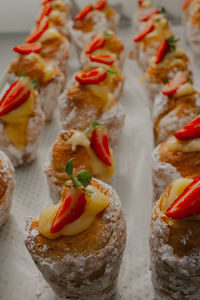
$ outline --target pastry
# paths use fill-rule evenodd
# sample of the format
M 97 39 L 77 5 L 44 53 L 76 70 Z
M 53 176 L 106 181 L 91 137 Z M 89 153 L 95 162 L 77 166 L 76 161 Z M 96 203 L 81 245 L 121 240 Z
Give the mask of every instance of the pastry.
M 42 109 L 45 115 L 46 121 L 51 121 L 57 104 L 58 98 L 62 90 L 64 81 L 64 75 L 60 71 L 56 65 L 47 60 L 42 58 L 39 54 L 33 52 L 26 55 L 21 55 L 14 60 L 10 65 L 8 71 L 8 78 L 7 78 L 10 83 L 14 82 L 18 77 L 23 76 L 30 78 L 38 91 L 39 95 L 39 99 L 41 104 Z
M 111 147 L 114 148 L 119 141 L 120 136 L 125 120 L 125 111 L 121 104 L 117 103 L 111 92 L 110 94 L 108 87 L 103 83 L 108 75 L 104 68 L 98 68 L 89 72 L 81 71 L 75 75 L 76 82 L 63 93 L 59 100 L 59 106 L 60 118 L 62 126 L 62 129 L 66 130 L 71 129 L 75 129 L 83 131 L 96 119 L 101 125 L 106 127 L 108 131 L 109 141 Z
M 91 39 L 96 33 L 104 31 L 109 29 L 114 31 L 117 29 L 119 21 L 119 14 L 111 8 L 108 4 L 106 0 L 97 1 L 95 5 L 88 4 L 83 10 L 76 15 L 73 21 L 69 21 L 68 27 L 70 35 L 76 47 L 79 52 L 83 50 L 84 46 L 89 43 Z
M 184 21 L 185 28 L 184 29 L 184 35 L 187 42 L 193 54 L 197 59 L 199 58 L 200 40 L 199 34 L 200 32 L 200 17 L 199 13 L 200 7 L 200 1 L 198 0 L 194 0 L 192 1 L 186 1 L 183 3 Z
M 153 169 L 154 200 L 158 199 L 160 195 L 164 192 L 165 188 L 174 180 L 180 177 L 192 176 L 196 176 L 200 174 L 200 129 L 200 116 L 197 116 L 191 121 L 178 131 L 164 143 L 162 143 L 155 148 L 153 152 L 153 161 L 152 165 Z
M 50 20 L 46 17 L 41 21 L 27 38 L 25 42 L 31 45 L 14 46 L 14 51 L 22 55 L 25 54 L 30 54 L 35 44 L 39 46 L 40 43 L 41 47 L 41 51 L 36 52 L 44 58 L 50 60 L 57 65 L 66 77 L 68 71 L 69 49 L 69 43 L 67 38 L 60 34 L 60 33 L 56 28 L 50 27 Z
M 200 176 L 193 178 L 180 178 L 170 184 L 161 197 L 154 205 L 151 227 L 150 238 L 151 268 L 152 274 L 152 279 L 156 300 L 196 300 L 200 299 L 200 273 L 199 258 L 200 244 L 198 227 L 199 223 L 200 205 L 199 201 L 200 197 Z
M 44 0 L 42 4 L 42 11 L 37 18 L 37 23 L 40 23 L 43 18 L 47 16 L 50 22 L 50 27 L 54 27 L 55 28 L 62 34 L 68 38 L 69 36 L 68 27 L 68 23 L 71 18 L 70 6 L 69 2 L 65 3 L 67 2 L 63 0 L 54 0 L 50 1 L 48 0 Z
M 15 178 L 14 169 L 10 161 L 4 152 L 0 151 L 0 201 L 0 226 L 4 224 L 7 219 L 8 218 L 11 206 L 11 203 L 15 185 Z
M 182 72 L 178 72 L 175 76 L 173 80 L 163 88 L 161 93 L 157 96 L 153 105 L 153 118 L 154 128 L 155 144 L 158 144 L 167 140 L 168 138 L 194 118 L 200 110 L 200 95 L 194 88 L 188 77 Z
M 0 102 L 0 149 L 7 154 L 14 166 L 17 166 L 28 163 L 36 159 L 38 146 L 44 123 L 44 116 L 39 103 L 37 92 L 33 88 L 29 80 L 24 77 L 22 77 L 12 84 L 6 92 Z
M 155 55 L 157 49 L 162 41 L 170 36 L 172 36 L 172 33 L 168 22 L 166 18 L 159 10 L 156 11 L 158 12 L 149 17 L 146 22 L 140 22 L 142 23 L 139 29 L 139 33 L 135 35 L 134 40 L 133 38 L 134 44 L 134 51 L 138 62 L 141 67 L 145 72 L 147 68 L 148 68 L 150 60 L 153 55 Z
M 114 174 L 115 168 L 115 163 L 112 151 L 108 144 L 108 137 L 105 128 L 101 127 L 98 122 L 94 121 L 91 127 L 84 132 L 76 130 L 70 129 L 66 131 L 62 131 L 57 138 L 51 149 L 51 154 L 50 161 L 45 166 L 45 171 L 49 186 L 50 196 L 55 204 L 60 198 L 64 184 L 69 177 L 63 168 L 70 159 L 74 158 L 74 174 L 76 177 L 78 173 L 82 171 L 89 171 L 92 175 L 94 177 L 108 183 L 110 182 Z
M 69 299 L 89 300 L 107 300 L 111 298 L 115 291 L 117 279 L 126 241 L 126 225 L 119 198 L 113 188 L 102 182 L 96 179 L 91 180 L 92 176 L 86 172 L 78 174 L 77 177 L 72 177 L 73 167 L 70 165 L 73 160 L 68 162 L 66 169 L 72 180 L 67 183 L 62 192 L 61 200 L 55 205 L 46 208 L 40 215 L 39 220 L 30 217 L 27 222 L 25 244 L 34 261 L 45 279 L 52 288 L 57 296 Z
M 124 64 L 125 58 L 125 50 L 123 45 L 119 38 L 110 30 L 105 30 L 104 32 L 98 33 L 92 37 L 91 41 L 87 44 L 81 54 L 81 63 L 84 69 L 85 68 L 89 68 L 87 67 L 93 65 L 93 63 L 90 58 L 91 56 L 104 55 L 111 55 L 116 58 L 115 60 L 115 64 L 121 69 L 122 69 Z
M 138 6 L 133 16 L 133 23 L 135 31 L 138 31 L 140 26 L 141 26 L 141 19 L 143 19 L 147 15 L 156 9 L 152 1 L 138 0 L 137 3 Z
M 177 44 L 178 39 L 172 36 L 163 41 L 158 48 L 155 56 L 152 57 L 150 61 L 149 66 L 145 74 L 145 82 L 147 89 L 149 93 L 149 96 L 153 103 L 155 96 L 159 94 L 165 84 L 169 83 L 170 80 L 172 80 L 178 71 L 183 71 L 186 75 L 192 79 L 193 75 L 192 74 L 191 67 L 189 59 L 184 50 L 178 47 Z

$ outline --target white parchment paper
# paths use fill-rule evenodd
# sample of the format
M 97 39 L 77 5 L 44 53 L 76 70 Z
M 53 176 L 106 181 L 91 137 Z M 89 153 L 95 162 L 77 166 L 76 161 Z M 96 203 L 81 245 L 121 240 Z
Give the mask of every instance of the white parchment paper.
M 121 199 L 127 222 L 128 232 L 128 236 L 127 245 L 119 278 L 118 288 L 113 300 L 152 300 L 153 298 L 149 267 L 149 258 L 148 239 L 152 202 L 151 166 L 152 140 L 152 130 L 151 115 L 148 106 L 148 99 L 145 92 L 144 86 L 137 80 L 141 76 L 140 71 L 136 63 L 127 58 L 124 70 L 126 81 L 122 102 L 126 109 L 127 116 L 126 122 L 118 149 L 116 155 L 117 169 L 112 185 L 117 191 Z M 39 151 L 39 157 L 35 162 L 28 166 L 16 170 L 16 186 L 11 213 L 8 221 L 0 230 L 0 300 L 33 300 L 37 299 L 44 300 L 55 300 L 56 296 L 47 284 L 34 264 L 24 245 L 24 233 L 25 221 L 28 216 L 33 216 L 38 217 L 41 210 L 51 203 L 48 193 L 48 189 L 45 177 L 43 173 L 43 165 L 47 160 L 50 147 L 60 130 L 57 116 L 54 121 L 45 127 Z M 131 28 L 121 29 L 120 36 L 127 47 L 131 43 L 133 32 Z M 78 69 L 78 60 L 75 55 L 75 51 L 72 51 L 72 56 L 70 60 L 70 67 L 73 72 Z

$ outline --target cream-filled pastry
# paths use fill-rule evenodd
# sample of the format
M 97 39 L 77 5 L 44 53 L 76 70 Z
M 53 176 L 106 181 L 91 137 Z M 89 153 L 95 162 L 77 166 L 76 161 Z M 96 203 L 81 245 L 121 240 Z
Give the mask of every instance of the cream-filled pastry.
M 134 40 L 133 38 L 134 44 L 134 51 L 139 64 L 145 72 L 148 67 L 149 63 L 152 56 L 155 55 L 157 49 L 162 41 L 167 38 L 171 36 L 172 36 L 172 32 L 170 28 L 169 24 L 165 16 L 158 10 L 157 9 L 156 13 L 149 18 L 148 18 L 146 22 L 142 22 L 142 23 L 139 29 L 139 33 L 135 35 Z
M 162 143 L 155 148 L 153 152 L 153 174 L 154 196 L 154 200 L 158 199 L 165 189 L 171 182 L 177 178 L 181 177 L 192 176 L 196 176 L 200 174 L 200 129 L 200 117 L 198 116 L 191 121 L 178 131 L 164 143 Z
M 116 76 L 116 74 L 112 74 L 112 72 L 100 67 L 87 72 L 82 70 L 75 75 L 75 83 L 64 92 L 59 101 L 59 107 L 61 123 L 64 130 L 73 129 L 84 131 L 86 127 L 89 127 L 92 122 L 96 120 L 103 126 L 107 128 L 108 132 L 109 140 L 111 147 L 115 146 L 118 142 L 120 137 L 121 131 L 123 127 L 125 118 L 125 113 L 123 108 L 116 100 L 107 85 L 111 80 L 110 76 Z
M 62 90 L 64 81 L 64 75 L 60 71 L 57 66 L 48 60 L 44 59 L 37 53 L 32 52 L 32 53 L 26 55 L 22 54 L 11 63 L 8 70 L 8 81 L 11 83 L 21 76 L 30 78 L 34 84 L 38 92 L 41 105 L 43 111 L 45 115 L 46 121 L 51 121 L 53 117 L 54 112 L 57 105 L 58 98 Z
M 113 31 L 109 30 L 105 30 L 104 32 L 98 33 L 92 37 L 91 41 L 86 45 L 81 54 L 81 61 L 83 68 L 87 68 L 94 65 L 95 61 L 92 60 L 93 57 L 104 56 L 112 56 L 115 61 L 115 65 L 116 65 L 121 69 L 122 69 L 124 64 L 125 58 L 125 51 L 124 46 L 120 40 L 115 34 Z
M 63 168 L 70 159 L 74 158 L 74 174 L 76 177 L 78 173 L 82 171 L 87 171 L 91 173 L 93 177 L 109 183 L 114 175 L 115 169 L 115 162 L 112 150 L 109 146 L 107 134 L 105 128 L 101 127 L 96 120 L 89 129 L 84 132 L 76 130 L 69 130 L 61 132 L 52 147 L 50 161 L 45 164 L 45 171 L 49 187 L 50 195 L 54 203 L 56 203 L 60 197 L 64 184 L 69 177 Z
M 69 32 L 72 39 L 75 45 L 79 51 L 82 51 L 85 45 L 89 43 L 92 37 L 99 32 L 110 29 L 111 30 L 116 31 L 119 21 L 119 14 L 108 4 L 106 0 L 100 0 L 93 5 L 89 4 L 80 12 L 76 15 L 73 21 L 69 21 Z
M 189 59 L 184 50 L 178 47 L 177 46 L 178 39 L 172 36 L 163 41 L 158 48 L 156 55 L 152 57 L 150 61 L 149 66 L 145 74 L 145 82 L 151 101 L 154 101 L 155 97 L 160 93 L 164 85 L 170 82 L 179 71 L 183 72 L 192 79 L 193 76 Z
M 26 78 L 22 77 L 11 85 L 4 95 L 0 102 L 0 149 L 4 151 L 7 154 L 14 166 L 17 166 L 31 162 L 37 157 L 37 151 L 44 124 L 44 115 L 41 109 L 37 92 L 33 88 L 32 83 Z
M 179 299 L 184 300 L 188 299 L 192 300 L 196 300 L 200 298 L 200 288 L 199 284 L 200 278 L 199 254 L 200 248 L 199 230 L 200 198 L 200 177 L 198 176 L 193 178 L 189 177 L 185 178 L 179 178 L 171 183 L 167 188 L 161 197 L 154 205 L 152 220 L 151 224 L 150 241 L 151 265 L 153 288 L 154 286 L 155 299 L 161 300 L 170 300 Z
M 66 170 L 71 180 L 66 183 L 62 193 L 61 199 L 57 204 L 48 207 L 41 212 L 39 219 L 29 218 L 27 222 L 26 231 L 27 235 L 25 243 L 28 250 L 43 276 L 58 296 L 72 299 L 74 298 L 82 300 L 89 299 L 93 300 L 97 299 L 106 300 L 110 299 L 115 292 L 119 270 L 126 242 L 126 225 L 119 198 L 113 188 L 100 181 L 95 179 L 87 172 L 81 172 L 75 178 L 73 175 L 73 159 L 67 163 Z
M 157 96 L 153 105 L 153 120 L 154 126 L 155 144 L 158 144 L 162 142 L 165 142 L 168 138 L 194 118 L 200 110 L 200 94 L 195 90 L 190 78 L 183 73 L 182 72 L 178 72 L 170 83 L 164 86 L 160 94 Z
M 12 199 L 15 186 L 15 176 L 14 169 L 9 159 L 5 153 L 1 151 L 0 152 L 0 226 L 4 224 L 8 218 L 11 207 Z
M 42 18 L 48 17 L 48 18 L 50 22 L 50 27 L 55 28 L 63 35 L 67 37 L 68 39 L 69 35 L 68 28 L 68 23 L 71 17 L 70 7 L 70 3 L 66 3 L 66 1 L 64 0 L 54 0 L 50 1 L 48 0 L 44 0 L 42 3 L 42 10 L 40 14 L 38 16 L 36 21 L 39 23 L 44 19 Z

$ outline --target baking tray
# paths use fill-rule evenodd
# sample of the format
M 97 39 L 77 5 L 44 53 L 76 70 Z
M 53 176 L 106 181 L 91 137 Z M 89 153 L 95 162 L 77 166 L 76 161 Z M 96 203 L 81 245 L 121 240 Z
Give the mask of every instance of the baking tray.
M 121 100 L 126 110 L 127 116 L 119 146 L 115 154 L 117 165 L 116 174 L 111 184 L 117 191 L 121 199 L 127 222 L 128 235 L 127 244 L 120 273 L 117 291 L 112 300 L 153 300 L 153 295 L 150 277 L 148 239 L 152 202 L 151 163 L 151 156 L 153 144 L 151 115 L 148 104 L 148 98 L 139 78 L 143 75 L 136 63 L 127 57 L 124 69 L 126 80 L 123 96 Z M 56 296 L 45 281 L 32 260 L 24 245 L 24 230 L 26 218 L 30 216 L 38 217 L 41 210 L 51 203 L 48 193 L 46 179 L 43 173 L 43 165 L 47 160 L 51 145 L 60 131 L 58 116 L 56 115 L 55 120 L 45 127 L 40 146 L 38 158 L 33 164 L 16 169 L 16 189 L 14 194 L 12 210 L 9 218 L 6 224 L 0 228 L 0 300 L 33 300 L 37 299 L 44 300 L 56 300 Z M 133 29 L 129 27 L 121 30 L 119 35 L 129 50 L 133 35 Z M 71 74 L 79 68 L 78 60 L 75 54 L 77 52 L 71 50 L 70 66 Z M 175 31 L 180 33 L 180 28 L 176 27 Z

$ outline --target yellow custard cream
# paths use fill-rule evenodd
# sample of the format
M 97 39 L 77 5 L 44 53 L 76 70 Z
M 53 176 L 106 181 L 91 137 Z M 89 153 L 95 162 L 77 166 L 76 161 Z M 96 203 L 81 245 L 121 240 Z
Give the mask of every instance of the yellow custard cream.
M 44 75 L 44 81 L 47 82 L 49 81 L 54 77 L 55 73 L 54 67 L 52 63 L 46 61 L 39 55 L 35 53 L 32 53 L 28 55 L 29 59 L 37 62 L 40 64 L 42 71 L 43 69 Z
M 61 38 L 61 34 L 56 29 L 52 27 L 52 28 L 47 29 L 42 35 L 38 41 L 41 42 L 45 42 L 45 41 L 53 39 L 58 39 L 56 38 L 60 39 Z
M 90 141 L 88 137 L 82 132 L 76 131 L 68 141 L 69 144 L 72 144 L 72 151 L 76 151 L 76 147 L 79 146 L 83 146 L 86 150 L 88 154 L 92 171 L 93 176 L 98 178 L 105 182 L 109 182 L 112 178 L 114 174 L 115 168 L 115 163 L 113 153 L 111 148 L 110 151 L 111 155 L 112 167 L 107 165 L 98 157 L 94 151 L 90 146 Z
M 185 189 L 188 186 L 192 183 L 193 179 L 187 178 L 179 178 L 172 183 L 170 192 L 168 197 L 164 199 L 161 204 L 161 212 L 165 214 L 168 209 Z
M 3 122 L 5 131 L 9 137 L 12 143 L 18 150 L 22 150 L 25 148 L 27 139 L 27 134 L 26 129 L 27 131 L 28 122 L 30 117 L 33 113 L 34 107 L 34 98 L 36 97 L 35 92 L 32 91 L 30 97 L 21 105 L 17 108 L 8 113 L 3 116 L 0 117 L 0 120 Z
M 184 153 L 191 152 L 199 152 L 200 150 L 200 138 L 185 140 L 179 140 L 175 137 L 173 136 L 168 139 L 166 143 L 167 150 L 173 152 L 186 152 Z
M 177 98 L 193 94 L 195 91 L 192 84 L 190 83 L 184 83 L 186 84 L 182 85 L 174 95 L 175 98 Z
M 90 190 L 92 193 L 91 195 L 85 194 L 87 202 L 85 210 L 83 214 L 75 221 L 67 225 L 60 231 L 54 234 L 50 233 L 51 227 L 58 210 L 63 201 L 61 200 L 58 204 L 51 206 L 47 207 L 40 215 L 39 222 L 39 231 L 46 237 L 50 239 L 54 239 L 60 236 L 71 236 L 76 235 L 82 232 L 88 228 L 92 223 L 97 215 L 107 207 L 110 203 L 109 198 L 99 191 L 95 186 L 89 185 L 86 190 Z

